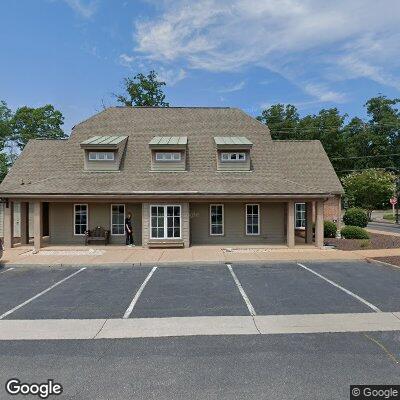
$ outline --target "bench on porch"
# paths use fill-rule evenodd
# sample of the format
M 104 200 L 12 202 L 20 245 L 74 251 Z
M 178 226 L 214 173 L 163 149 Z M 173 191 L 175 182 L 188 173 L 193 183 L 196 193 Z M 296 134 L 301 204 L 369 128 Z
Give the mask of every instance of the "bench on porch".
M 148 243 L 148 248 L 182 248 L 184 247 L 184 243 L 183 241 L 173 240 L 168 240 L 164 241 L 160 240 L 150 240 Z
M 109 239 L 110 231 L 105 229 L 99 226 L 91 230 L 87 230 L 85 233 L 85 245 L 87 245 L 91 242 L 104 242 L 105 245 L 109 244 Z

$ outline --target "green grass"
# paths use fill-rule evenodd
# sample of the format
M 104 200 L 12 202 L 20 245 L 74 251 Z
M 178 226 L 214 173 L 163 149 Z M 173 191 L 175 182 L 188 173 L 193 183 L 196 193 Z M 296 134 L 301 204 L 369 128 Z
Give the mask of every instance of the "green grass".
M 392 213 L 387 213 L 389 214 L 384 214 L 383 219 L 389 220 L 391 221 L 395 221 L 396 218 L 395 217 Z

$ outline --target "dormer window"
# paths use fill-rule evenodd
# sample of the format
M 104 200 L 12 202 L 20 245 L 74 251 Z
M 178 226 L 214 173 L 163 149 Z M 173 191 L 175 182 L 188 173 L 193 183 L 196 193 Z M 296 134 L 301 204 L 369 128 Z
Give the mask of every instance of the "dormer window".
M 246 153 L 244 152 L 220 152 L 221 162 L 245 162 L 246 160 Z
M 151 158 L 151 170 L 157 172 L 167 172 L 186 171 L 187 136 L 155 136 L 149 143 Z
M 181 152 L 157 152 L 156 151 L 155 156 L 156 161 L 161 162 L 180 162 L 182 157 Z
M 125 149 L 127 141 L 127 136 L 93 136 L 80 144 L 80 146 L 83 150 L 84 162 L 84 169 L 90 171 L 104 172 L 105 171 L 119 171 L 120 169 L 121 162 Z
M 89 154 L 89 161 L 114 161 L 115 157 L 115 153 L 113 152 L 96 152 L 90 151 Z
M 246 137 L 236 136 L 230 137 L 214 137 L 217 154 L 217 170 L 224 171 L 249 171 L 251 168 L 251 159 L 250 157 L 253 144 Z

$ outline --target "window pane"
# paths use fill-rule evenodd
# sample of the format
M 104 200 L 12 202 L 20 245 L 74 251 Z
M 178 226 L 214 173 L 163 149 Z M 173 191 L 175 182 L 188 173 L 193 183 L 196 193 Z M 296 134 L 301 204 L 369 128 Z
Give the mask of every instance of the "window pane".
M 173 237 L 173 228 L 168 228 L 167 231 L 167 236 L 169 237 Z
M 112 212 L 111 225 L 112 223 L 111 229 L 111 233 L 117 235 L 121 235 L 125 233 L 125 210 L 124 205 L 112 205 Z
M 152 237 L 157 237 L 157 229 L 156 228 L 152 228 L 151 233 L 152 231 Z

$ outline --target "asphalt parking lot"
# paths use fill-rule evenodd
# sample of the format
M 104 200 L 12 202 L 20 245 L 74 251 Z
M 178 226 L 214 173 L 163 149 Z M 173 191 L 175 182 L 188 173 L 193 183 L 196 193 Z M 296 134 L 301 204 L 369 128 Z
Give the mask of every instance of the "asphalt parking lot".
M 238 283 L 257 315 L 348 313 L 373 312 L 372 306 L 384 312 L 400 312 L 400 270 L 375 263 L 353 262 L 270 263 L 254 265 L 243 264 L 231 265 L 231 271 L 227 265 L 187 266 L 104 268 L 99 267 L 54 269 L 50 268 L 16 268 L 11 270 L 3 269 L 0 274 L 0 319 L 58 319 L 131 318 L 151 318 L 205 316 L 245 316 L 251 313 Z
M 338 333 L 216 335 L 179 337 L 147 337 L 123 339 L 75 340 L 0 340 L 0 399 L 22 399 L 26 396 L 9 396 L 4 391 L 6 380 L 15 376 L 24 382 L 44 382 L 51 378 L 63 385 L 64 391 L 59 399 L 188 399 L 303 399 L 307 398 L 334 399 L 349 398 L 349 385 L 354 384 L 398 384 L 400 368 L 400 331 L 381 331 L 370 331 Z M 25 267 L 0 270 L 0 318 L 11 323 L 29 320 L 68 320 L 106 318 L 135 323 L 145 320 L 167 320 L 176 317 L 250 316 L 280 316 L 302 314 L 357 313 L 373 315 L 400 311 L 400 269 L 375 263 L 353 262 L 296 262 L 252 264 L 126 267 L 122 268 L 83 267 L 58 269 Z

